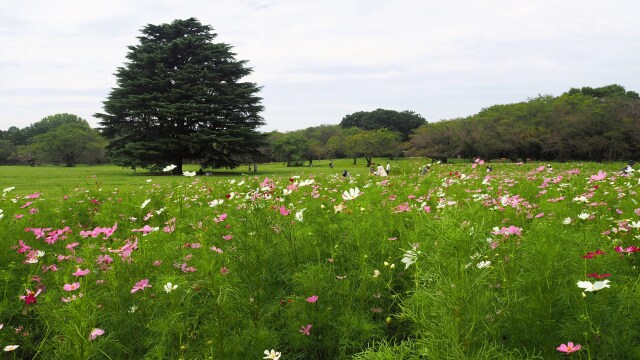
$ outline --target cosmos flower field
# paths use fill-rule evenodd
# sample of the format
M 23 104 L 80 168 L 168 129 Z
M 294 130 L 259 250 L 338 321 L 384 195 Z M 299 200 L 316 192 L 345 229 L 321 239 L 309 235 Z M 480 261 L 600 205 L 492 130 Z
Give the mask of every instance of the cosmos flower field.
M 387 177 L 331 174 L 291 176 L 173 177 L 170 185 L 153 178 L 136 185 L 109 188 L 91 181 L 61 195 L 44 188 L 36 192 L 22 192 L 19 184 L 5 184 L 0 199 L 0 359 L 511 359 L 553 358 L 598 359 L 640 359 L 640 207 L 638 193 L 640 173 L 620 171 L 620 164 L 501 164 L 488 173 L 478 160 L 472 164 L 434 165 L 424 176 L 412 171 Z

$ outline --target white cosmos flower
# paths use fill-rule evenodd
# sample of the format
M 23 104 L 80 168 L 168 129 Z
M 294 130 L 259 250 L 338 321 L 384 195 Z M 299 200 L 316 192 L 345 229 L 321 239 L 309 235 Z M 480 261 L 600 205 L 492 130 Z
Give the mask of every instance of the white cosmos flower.
M 401 262 L 405 263 L 405 269 L 406 269 L 411 265 L 416 262 L 418 254 L 416 251 L 411 250 L 407 250 L 404 255 L 403 260 L 402 258 Z
M 183 174 L 183 176 L 192 177 L 196 175 L 196 172 L 194 171 L 184 171 Z
M 490 261 L 486 260 L 488 261 L 482 261 L 480 262 L 475 266 L 479 269 L 481 269 L 489 267 L 491 265 L 491 261 Z
M 172 292 L 173 290 L 177 289 L 178 285 L 174 285 L 170 282 L 168 282 L 168 283 L 164 285 L 164 291 L 168 293 Z
M 639 229 L 640 227 L 640 221 L 634 221 L 629 224 L 629 226 L 632 228 Z
M 304 221 L 303 220 L 303 212 L 307 209 L 305 208 L 298 211 L 297 211 L 295 215 L 295 219 L 300 222 Z
M 222 204 L 225 201 L 222 199 L 214 199 L 213 201 L 209 202 L 210 207 L 215 207 Z
M 279 360 L 281 356 L 281 353 L 276 351 L 273 349 L 269 350 L 265 350 L 264 353 L 266 356 L 262 358 L 264 359 L 275 360 Z
M 591 215 L 588 213 L 582 213 L 578 215 L 578 217 L 579 219 L 584 220 L 588 219 Z
M 597 281 L 594 283 L 592 283 L 588 281 L 578 281 L 577 284 L 578 287 L 584 289 L 585 292 L 592 292 L 600 290 L 604 288 L 608 288 L 610 287 L 609 282 L 609 280 L 605 280 L 603 281 Z
M 342 195 L 342 198 L 347 201 L 349 200 L 353 200 L 359 196 L 361 195 L 359 188 L 355 187 L 357 188 L 352 188 L 347 191 L 344 191 Z
M 312 185 L 315 181 L 316 180 L 310 179 L 306 179 L 308 180 L 304 180 L 301 182 L 299 184 L 300 187 Z
M 589 200 L 586 196 L 582 195 L 581 196 L 575 197 L 573 199 L 574 202 L 580 202 L 587 203 Z
M 151 200 L 150 199 L 146 199 L 148 200 L 145 200 L 142 204 L 140 208 L 143 209 L 149 204 Z
M 20 346 L 18 345 L 8 345 L 4 347 L 4 351 L 7 352 L 9 352 L 15 350 Z
M 568 217 L 564 219 L 562 223 L 565 225 L 567 225 L 571 224 L 572 220 L 570 217 Z
M 178 166 L 172 164 L 167 166 L 161 171 L 165 172 L 169 172 L 176 168 Z

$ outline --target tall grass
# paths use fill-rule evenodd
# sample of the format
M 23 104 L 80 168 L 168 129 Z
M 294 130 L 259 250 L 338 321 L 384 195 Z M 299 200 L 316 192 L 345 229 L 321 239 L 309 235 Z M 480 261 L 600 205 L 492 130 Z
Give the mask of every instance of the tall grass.
M 260 174 L 230 174 L 196 177 L 133 175 L 114 168 L 77 168 L 74 175 L 62 180 L 61 168 L 38 168 L 40 183 L 24 174 L 32 169 L 16 169 L 5 187 L 17 186 L 0 197 L 0 280 L 3 284 L 0 306 L 0 346 L 19 345 L 18 349 L 4 352 L 1 357 L 56 359 L 145 359 L 252 359 L 264 357 L 264 349 L 282 352 L 282 359 L 419 359 L 519 359 L 566 357 L 555 348 L 570 341 L 583 347 L 571 355 L 577 358 L 639 358 L 640 307 L 637 246 L 640 234 L 640 208 L 637 203 L 638 174 L 618 174 L 619 164 L 554 164 L 552 169 L 536 164 L 499 164 L 490 173 L 467 164 L 434 165 L 429 173 L 419 176 L 417 162 L 395 162 L 393 176 L 385 179 L 369 175 L 365 167 L 349 167 L 352 177 L 339 176 L 347 163 L 329 167 L 299 168 L 299 178 L 278 164 L 259 167 Z M 608 278 L 610 287 L 586 293 L 576 283 L 595 273 Z M 77 290 L 65 291 L 64 285 L 80 284 Z M 91 337 L 93 329 L 104 329 L 104 334 Z

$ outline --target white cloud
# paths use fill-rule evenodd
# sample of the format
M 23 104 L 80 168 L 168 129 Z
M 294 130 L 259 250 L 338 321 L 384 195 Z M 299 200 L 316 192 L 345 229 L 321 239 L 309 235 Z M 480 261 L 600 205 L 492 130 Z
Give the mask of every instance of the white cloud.
M 248 79 L 265 87 L 262 93 L 267 129 L 291 130 L 323 123 L 338 123 L 344 115 L 357 111 L 385 108 L 416 111 L 431 121 L 469 115 L 493 104 L 525 100 L 540 93 L 558 95 L 572 87 L 620 84 L 631 90 L 640 91 L 640 73 L 633 54 L 640 53 L 640 35 L 636 30 L 636 16 L 640 11 L 640 3 L 633 1 L 593 1 L 545 0 L 522 2 L 499 0 L 456 0 L 445 2 L 411 0 L 387 1 L 357 0 L 327 0 L 320 2 L 292 0 L 185 0 L 178 2 L 166 0 L 91 2 L 75 0 L 0 3 L 0 78 L 0 130 L 13 125 L 22 127 L 58 112 L 74 113 L 96 124 L 91 114 L 102 111 L 102 102 L 115 83 L 114 72 L 125 60 L 127 46 L 135 44 L 141 28 L 150 23 L 159 24 L 178 18 L 195 17 L 214 28 L 220 41 L 232 44 L 238 59 L 247 59 L 254 72 Z

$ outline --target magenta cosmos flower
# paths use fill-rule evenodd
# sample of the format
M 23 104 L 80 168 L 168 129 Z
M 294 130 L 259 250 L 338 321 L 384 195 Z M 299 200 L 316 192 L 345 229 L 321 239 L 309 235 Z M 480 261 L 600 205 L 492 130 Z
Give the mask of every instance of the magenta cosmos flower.
M 558 351 L 566 353 L 571 353 L 577 351 L 581 349 L 581 345 L 579 344 L 575 344 L 575 346 L 573 342 L 569 342 L 566 344 L 562 344 L 556 348 Z
M 313 296 L 306 298 L 306 301 L 310 303 L 314 303 L 318 300 L 318 296 L 317 295 L 313 295 Z

